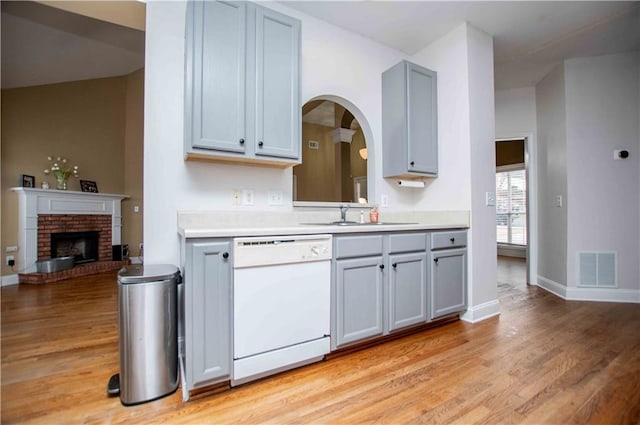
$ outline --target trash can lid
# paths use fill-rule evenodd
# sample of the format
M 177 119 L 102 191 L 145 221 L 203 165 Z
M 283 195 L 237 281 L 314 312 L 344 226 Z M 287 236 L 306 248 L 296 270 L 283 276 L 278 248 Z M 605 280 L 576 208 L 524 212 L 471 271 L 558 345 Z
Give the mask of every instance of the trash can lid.
M 179 274 L 179 270 L 175 265 L 163 264 L 153 264 L 151 265 L 135 264 L 123 267 L 118 273 L 118 282 L 123 284 L 142 283 L 165 280 L 177 278 Z

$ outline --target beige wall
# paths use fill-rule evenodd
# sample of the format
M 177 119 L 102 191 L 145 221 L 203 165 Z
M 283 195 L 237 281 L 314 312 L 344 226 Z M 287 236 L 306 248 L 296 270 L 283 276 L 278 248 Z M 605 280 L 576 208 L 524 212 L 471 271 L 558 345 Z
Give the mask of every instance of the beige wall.
M 20 174 L 35 175 L 37 188 L 45 179 L 55 188 L 55 179 L 43 175 L 43 170 L 48 167 L 47 155 L 67 157 L 71 165 L 78 165 L 81 179 L 96 181 L 100 192 L 122 194 L 131 189 L 135 200 L 142 199 L 142 89 L 142 72 L 138 71 L 129 76 L 2 90 L 2 127 L 1 131 L 2 201 L 1 212 L 2 276 L 15 273 L 6 264 L 6 246 L 17 245 L 18 206 L 16 194 L 9 189 L 20 185 Z M 141 240 L 141 220 L 141 216 L 128 218 L 125 214 L 122 243 Z M 79 181 L 71 177 L 68 190 L 80 190 Z M 131 205 L 130 201 L 123 203 L 123 211 Z M 15 264 L 17 272 L 25 265 Z M 137 160 L 138 169 L 134 164 Z
M 332 128 L 316 124 L 302 123 L 302 164 L 294 167 L 294 173 L 297 179 L 298 201 L 340 201 L 340 187 L 336 186 L 335 151 L 333 142 L 328 134 Z M 309 139 L 320 142 L 319 150 L 309 149 Z

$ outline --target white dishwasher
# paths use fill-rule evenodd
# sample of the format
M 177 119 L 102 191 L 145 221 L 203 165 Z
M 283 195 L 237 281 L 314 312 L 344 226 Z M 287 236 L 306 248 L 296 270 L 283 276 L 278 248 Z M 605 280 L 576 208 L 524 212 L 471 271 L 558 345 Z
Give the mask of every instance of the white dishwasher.
M 330 351 L 330 262 L 332 255 L 331 234 L 316 235 L 234 238 L 233 333 L 233 371 L 231 385 L 237 385 L 275 373 L 320 360 Z

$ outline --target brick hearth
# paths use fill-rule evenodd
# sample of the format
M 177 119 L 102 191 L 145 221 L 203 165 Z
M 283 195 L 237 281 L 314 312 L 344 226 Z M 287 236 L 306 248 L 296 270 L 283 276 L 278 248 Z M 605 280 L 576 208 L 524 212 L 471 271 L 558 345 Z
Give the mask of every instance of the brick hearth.
M 124 266 L 130 264 L 129 260 L 125 261 L 102 261 L 85 264 L 77 265 L 71 269 L 50 273 L 33 273 L 19 274 L 19 284 L 41 284 L 54 282 L 74 277 L 78 277 L 100 273 L 108 271 L 118 270 Z
M 98 250 L 98 261 L 110 261 L 112 258 L 112 221 L 111 216 L 107 215 L 54 214 L 38 215 L 38 251 L 37 256 L 39 260 L 51 258 L 51 233 L 99 231 Z

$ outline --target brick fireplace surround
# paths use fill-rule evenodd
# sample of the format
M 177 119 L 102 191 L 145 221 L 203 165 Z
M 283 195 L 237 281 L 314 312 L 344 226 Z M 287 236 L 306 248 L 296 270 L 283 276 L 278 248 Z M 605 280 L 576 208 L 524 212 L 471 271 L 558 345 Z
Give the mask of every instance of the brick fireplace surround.
M 119 245 L 121 241 L 121 200 L 128 197 L 124 195 L 101 194 L 66 191 L 19 188 L 12 188 L 18 193 L 19 207 L 19 244 L 18 267 L 21 272 L 17 275 L 20 283 L 48 283 L 68 278 L 93 274 L 111 270 L 117 270 L 127 262 L 121 261 L 112 261 L 112 245 Z M 36 273 L 36 260 L 51 258 L 51 233 L 66 232 L 83 232 L 85 231 L 98 231 L 98 261 L 74 266 L 72 269 L 51 273 Z

